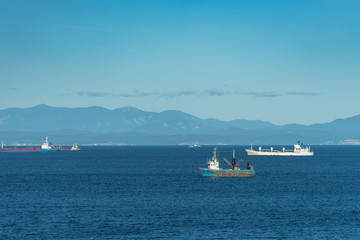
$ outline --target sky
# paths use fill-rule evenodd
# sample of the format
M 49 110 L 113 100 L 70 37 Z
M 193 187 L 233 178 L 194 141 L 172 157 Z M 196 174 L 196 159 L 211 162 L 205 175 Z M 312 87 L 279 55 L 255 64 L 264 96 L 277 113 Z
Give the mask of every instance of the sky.
M 57 107 L 80 107 L 99 106 L 111 109 L 132 106 L 145 111 L 159 112 L 167 110 L 178 110 L 203 118 L 214 118 L 227 121 L 241 119 L 269 121 L 279 125 L 297 123 L 306 125 L 327 122 L 360 114 L 360 1 L 337 0 L 268 0 L 264 1 L 180 0 L 163 1 L 147 0 L 112 1 L 52 0 L 38 1 L 0 0 L 0 109 L 32 107 L 41 104 Z

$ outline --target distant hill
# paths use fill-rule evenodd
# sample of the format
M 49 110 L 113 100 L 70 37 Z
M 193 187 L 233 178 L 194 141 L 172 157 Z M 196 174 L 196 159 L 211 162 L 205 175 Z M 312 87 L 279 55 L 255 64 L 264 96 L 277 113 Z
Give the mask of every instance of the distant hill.
M 329 123 L 308 125 L 291 124 L 282 126 L 275 125 L 269 122 L 257 120 L 244 120 L 222 121 L 215 119 L 202 119 L 180 111 L 172 110 L 161 112 L 147 112 L 131 107 L 125 107 L 113 110 L 100 107 L 76 108 L 69 108 L 53 107 L 45 105 L 40 105 L 30 108 L 11 108 L 0 111 L 0 140 L 9 145 L 18 143 L 33 144 L 40 144 L 45 136 L 49 137 L 54 144 L 71 144 L 76 142 L 80 144 L 142 144 L 146 145 L 167 144 L 189 144 L 193 143 L 208 144 L 286 144 L 290 145 L 301 139 L 305 144 L 358 144 L 360 140 L 360 115 L 345 119 L 338 119 Z

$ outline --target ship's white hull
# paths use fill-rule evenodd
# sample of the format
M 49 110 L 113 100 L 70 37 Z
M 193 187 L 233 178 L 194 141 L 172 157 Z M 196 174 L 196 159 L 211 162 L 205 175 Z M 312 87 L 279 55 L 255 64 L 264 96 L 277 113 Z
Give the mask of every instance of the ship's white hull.
M 313 156 L 314 152 L 301 152 L 287 151 L 281 152 L 283 151 L 258 151 L 250 149 L 245 149 L 245 150 L 249 156 L 253 156 L 251 155 L 258 156 Z

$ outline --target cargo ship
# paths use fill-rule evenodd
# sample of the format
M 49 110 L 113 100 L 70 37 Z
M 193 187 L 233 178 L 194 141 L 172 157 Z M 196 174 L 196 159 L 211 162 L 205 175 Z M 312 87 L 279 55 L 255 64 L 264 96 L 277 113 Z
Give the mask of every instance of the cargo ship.
M 226 163 L 230 165 L 230 169 L 223 169 L 219 167 L 219 162 L 217 158 L 216 148 L 214 148 L 214 154 L 212 158 L 208 160 L 208 168 L 199 168 L 202 176 L 205 177 L 255 177 L 255 171 L 252 163 L 248 162 L 247 165 L 246 169 L 240 169 L 240 162 L 244 161 L 242 159 L 236 163 L 235 152 L 235 150 L 233 150 L 233 157 L 231 162 L 229 161 L 224 157 L 223 158 Z
M 251 155 L 258 156 L 313 156 L 314 154 L 315 153 L 310 151 L 310 146 L 304 146 L 299 140 L 298 143 L 294 145 L 294 149 L 292 150 L 286 150 L 284 146 L 281 150 L 276 150 L 272 147 L 269 149 L 262 149 L 260 146 L 258 150 L 254 150 L 251 145 L 251 149 L 245 149 L 245 150 L 250 157 Z
M 1 152 L 52 152 L 56 151 L 56 149 L 54 145 L 49 142 L 48 143 L 48 138 L 47 136 L 45 142 L 42 143 L 41 147 L 36 147 L 18 148 L 17 147 L 11 148 L 5 148 L 3 144 L 3 142 L 0 151 Z

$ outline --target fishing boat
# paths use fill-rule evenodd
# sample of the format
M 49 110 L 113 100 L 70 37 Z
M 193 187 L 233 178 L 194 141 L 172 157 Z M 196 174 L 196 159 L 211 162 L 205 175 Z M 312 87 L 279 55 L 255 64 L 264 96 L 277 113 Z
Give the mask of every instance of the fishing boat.
M 73 144 L 73 145 L 70 150 L 72 151 L 76 151 L 80 150 L 80 149 L 77 144 Z
M 67 147 L 59 146 L 57 149 L 57 150 L 62 151 L 76 151 L 80 150 L 80 149 L 77 144 L 73 144 L 73 146 L 71 147 Z
M 54 145 L 49 142 L 48 143 L 48 138 L 47 136 L 45 142 L 42 143 L 41 147 L 35 147 L 19 148 L 15 147 L 11 148 L 5 148 L 3 142 L 0 151 L 1 152 L 52 152 L 56 151 L 56 149 Z
M 252 163 L 248 162 L 247 165 L 246 169 L 240 169 L 240 162 L 244 161 L 242 159 L 236 163 L 235 152 L 235 150 L 233 150 L 233 157 L 231 162 L 229 161 L 224 157 L 223 158 L 223 159 L 226 163 L 230 165 L 230 169 L 223 169 L 219 167 L 219 162 L 217 158 L 216 148 L 214 148 L 214 154 L 212 158 L 208 160 L 208 168 L 199 168 L 202 176 L 205 177 L 255 177 L 255 171 Z
M 260 146 L 258 150 L 254 150 L 252 147 L 252 143 L 250 149 L 245 149 L 245 150 L 250 157 L 250 155 L 261 156 L 313 156 L 314 152 L 310 152 L 310 146 L 304 146 L 299 140 L 298 143 L 294 145 L 294 149 L 292 150 L 286 150 L 284 146 L 281 150 L 276 150 L 272 147 L 269 149 L 262 149 Z

